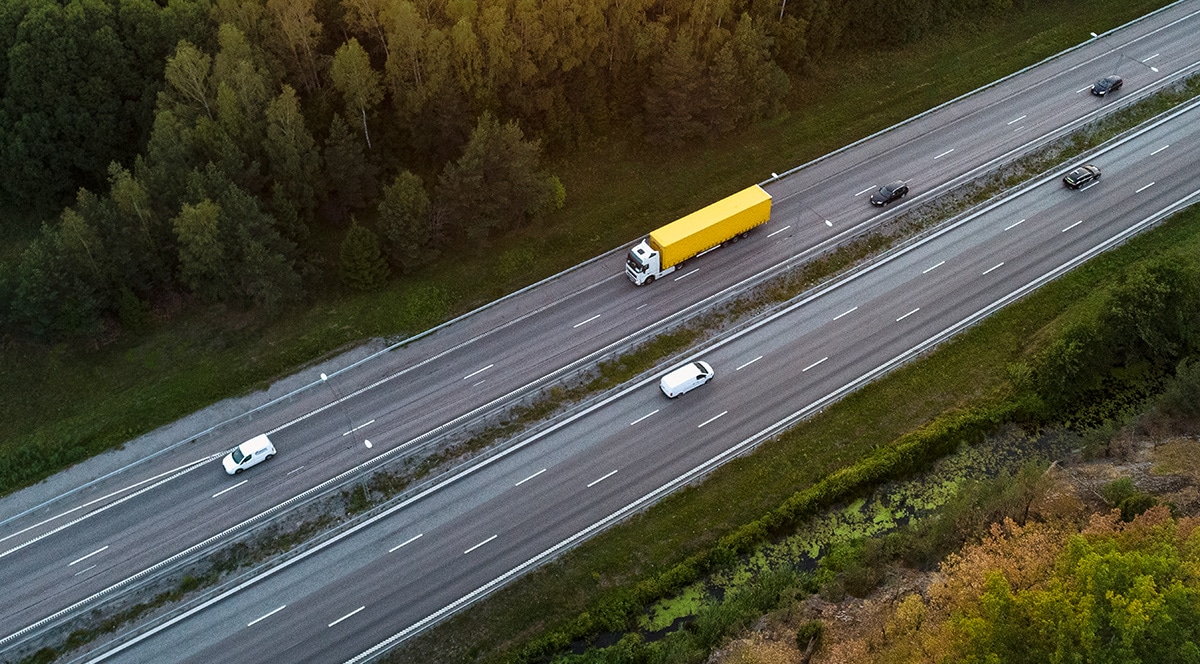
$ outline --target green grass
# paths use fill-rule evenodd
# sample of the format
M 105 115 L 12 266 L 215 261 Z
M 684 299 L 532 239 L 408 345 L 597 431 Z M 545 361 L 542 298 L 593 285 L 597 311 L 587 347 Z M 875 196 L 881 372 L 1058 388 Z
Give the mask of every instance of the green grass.
M 384 293 L 352 297 L 319 294 L 314 304 L 270 320 L 218 306 L 171 316 L 144 335 L 125 335 L 99 344 L 46 346 L 8 337 L 0 351 L 0 416 L 7 425 L 0 441 L 0 493 L 6 493 L 221 399 L 259 389 L 300 366 L 374 336 L 403 337 L 633 238 L 660 224 L 780 170 L 815 157 L 1087 38 L 1087 31 L 1107 29 L 1161 5 L 1163 0 L 1107 0 L 1082 6 L 1050 1 L 1002 22 L 987 22 L 888 53 L 844 55 L 798 83 L 787 115 L 703 147 L 668 152 L 619 135 L 587 147 L 551 167 L 568 187 L 568 206 L 562 212 L 474 254 L 450 258 L 420 274 L 396 282 Z
M 1135 262 L 1170 253 L 1200 254 L 1200 209 L 1191 208 L 1158 229 L 1092 261 L 1001 312 L 922 359 L 849 396 L 780 439 L 718 470 L 701 485 L 678 493 L 639 516 L 608 531 L 401 648 L 389 658 L 390 662 L 502 661 L 525 642 L 567 623 L 607 594 L 655 576 L 781 504 L 797 491 L 812 485 L 832 471 L 849 466 L 879 446 L 884 446 L 948 410 L 984 402 L 1008 393 L 1007 367 L 1037 351 L 1047 333 L 1095 304 L 1114 280 Z

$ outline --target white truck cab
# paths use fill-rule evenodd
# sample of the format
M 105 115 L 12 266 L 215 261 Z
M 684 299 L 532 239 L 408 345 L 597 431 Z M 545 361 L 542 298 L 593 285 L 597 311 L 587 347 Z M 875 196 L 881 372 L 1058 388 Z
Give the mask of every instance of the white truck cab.
M 679 265 L 673 265 L 665 270 L 661 268 L 661 253 L 652 248 L 647 239 L 643 239 L 631 249 L 626 262 L 626 275 L 635 284 L 640 286 L 650 282 L 675 270 Z
M 224 457 L 222 464 L 227 474 L 233 475 L 275 456 L 276 450 L 266 434 L 261 434 L 236 447 Z
M 708 363 L 700 361 L 690 363 L 672 371 L 664 376 L 660 381 L 660 388 L 668 398 L 674 398 L 710 381 L 716 373 Z

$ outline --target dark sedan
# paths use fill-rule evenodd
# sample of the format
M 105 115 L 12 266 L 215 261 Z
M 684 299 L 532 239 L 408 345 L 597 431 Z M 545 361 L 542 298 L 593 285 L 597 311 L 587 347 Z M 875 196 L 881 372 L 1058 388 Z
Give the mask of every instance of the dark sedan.
M 1092 94 L 1099 96 L 1104 96 L 1109 93 L 1115 92 L 1121 88 L 1123 84 L 1123 80 L 1120 76 L 1114 75 L 1110 75 L 1096 82 L 1091 89 Z
M 1099 168 L 1094 165 L 1085 165 L 1077 168 L 1068 173 L 1063 179 L 1064 184 L 1069 188 L 1077 189 L 1084 185 L 1100 179 L 1101 173 Z
M 907 194 L 909 189 L 906 183 L 898 180 L 883 186 L 871 196 L 870 201 L 874 206 L 881 206 L 901 198 Z

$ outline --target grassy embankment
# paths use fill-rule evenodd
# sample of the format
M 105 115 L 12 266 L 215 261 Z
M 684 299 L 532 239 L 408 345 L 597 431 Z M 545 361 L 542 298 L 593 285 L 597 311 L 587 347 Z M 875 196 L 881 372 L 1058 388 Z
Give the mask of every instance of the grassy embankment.
M 144 334 L 126 335 L 98 348 L 66 343 L 47 346 L 9 338 L 0 352 L 0 416 L 8 426 L 0 442 L 0 493 L 8 492 L 220 399 L 258 389 L 299 366 L 373 336 L 403 337 L 628 240 L 652 227 L 776 171 L 813 158 L 1086 38 L 1088 30 L 1104 30 L 1166 3 L 1159 0 L 1131 2 L 1107 0 L 1082 7 L 1055 1 L 1012 15 L 1008 21 L 961 27 L 949 38 L 931 38 L 895 53 L 848 55 L 798 83 L 788 115 L 703 148 L 668 151 L 617 138 L 584 149 L 552 166 L 568 187 L 569 205 L 559 215 L 471 255 L 454 257 L 415 276 L 396 281 L 383 293 L 351 297 L 320 295 L 312 305 L 264 322 L 251 313 L 215 307 L 174 316 Z

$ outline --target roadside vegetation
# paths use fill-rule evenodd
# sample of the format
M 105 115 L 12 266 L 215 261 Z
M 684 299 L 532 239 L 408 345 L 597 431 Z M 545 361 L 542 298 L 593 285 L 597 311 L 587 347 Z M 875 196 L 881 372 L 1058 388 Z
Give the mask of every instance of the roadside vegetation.
M 688 21 L 632 23 L 657 32 L 663 57 L 647 56 L 612 80 L 635 88 L 611 97 L 613 107 L 571 113 L 570 106 L 520 107 L 530 97 L 501 95 L 498 106 L 469 96 L 457 113 L 426 99 L 421 122 L 451 121 L 426 133 L 389 127 L 406 74 L 385 64 L 395 51 L 376 29 L 369 2 L 335 15 L 299 12 L 309 42 L 288 45 L 274 28 L 284 3 L 180 3 L 117 15 L 98 2 L 81 9 L 31 0 L 8 6 L 1 123 L 28 132 L 15 118 L 76 117 L 52 112 L 74 98 L 20 94 L 36 80 L 74 90 L 71 75 L 70 59 L 83 53 L 59 48 L 54 67 L 35 76 L 30 64 L 54 43 L 13 50 L 47 21 L 132 42 L 139 20 L 157 25 L 138 63 L 159 62 L 163 72 L 137 70 L 145 87 L 120 92 L 136 109 L 133 125 L 111 128 L 122 146 L 144 145 L 140 160 L 126 147 L 107 155 L 102 141 L 91 154 L 56 149 L 73 141 L 65 130 L 39 144 L 51 151 L 6 164 L 6 243 L 0 252 L 0 309 L 4 310 L 0 412 L 10 432 L 0 440 L 0 493 L 13 490 L 222 398 L 255 389 L 296 367 L 372 336 L 402 337 L 605 250 L 786 165 L 805 161 L 1084 39 L 1088 29 L 1103 30 L 1160 6 L 1164 2 L 1102 2 L 1080 7 L 1063 2 L 1009 8 L 930 3 L 881 52 L 860 12 L 845 4 L 795 3 L 798 14 L 770 24 L 776 10 L 706 17 L 665 12 Z M 770 81 L 787 72 L 793 92 L 785 100 L 767 86 L 751 117 L 729 116 L 731 109 L 662 93 L 701 67 L 703 85 L 690 91 L 719 102 L 720 75 L 749 67 Z M 454 184 L 472 191 L 472 174 L 497 169 L 481 155 L 504 153 L 511 178 L 496 186 L 529 194 L 497 208 L 478 228 L 454 224 Z M 406 164 L 388 157 L 422 137 L 447 137 Z M 705 108 L 702 115 L 656 128 L 639 117 Z M 688 56 L 688 35 L 709 19 L 722 26 L 694 42 Z M 89 61 L 125 76 L 130 71 L 117 56 Z M 450 17 L 430 7 L 423 39 Z M 805 20 L 806 47 L 797 51 L 801 33 L 772 32 L 798 23 Z M 62 215 L 38 206 L 52 199 L 74 204 Z M 281 191 L 269 184 L 285 176 L 305 191 Z M 570 89 L 570 81 L 545 79 L 543 89 Z M 274 124 L 257 128 L 238 120 L 251 116 Z M 501 15 L 469 12 L 467 24 Z M 283 172 L 317 163 L 320 173 Z M 119 20 L 111 32 L 87 30 Z M 355 286 L 381 289 L 352 295 Z M 330 35 L 356 35 L 341 44 Z M 880 56 L 897 65 L 879 69 Z

